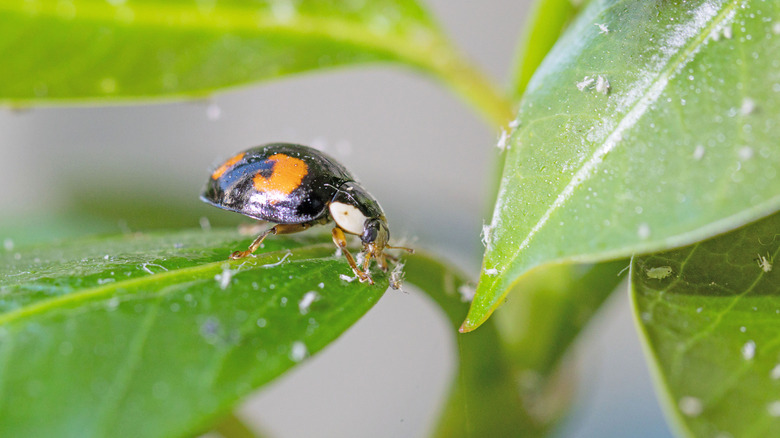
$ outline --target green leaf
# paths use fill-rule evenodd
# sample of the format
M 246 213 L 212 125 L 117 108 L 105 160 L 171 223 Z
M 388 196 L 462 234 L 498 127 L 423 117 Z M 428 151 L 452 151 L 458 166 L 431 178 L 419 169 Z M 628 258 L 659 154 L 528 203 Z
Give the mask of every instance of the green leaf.
M 142 98 L 204 96 L 220 89 L 312 70 L 373 62 L 394 62 L 407 65 L 438 77 L 480 108 L 488 119 L 501 125 L 511 118 L 510 107 L 497 92 L 447 41 L 424 9 L 413 0 L 336 1 L 332 0 L 196 1 L 157 2 L 150 0 L 109 1 L 95 0 L 44 0 L 33 2 L 0 0 L 0 59 L 4 60 L 0 74 L 0 103 L 22 106 L 45 103 L 60 103 L 86 99 L 112 101 Z
M 780 213 L 719 237 L 678 250 L 635 258 L 631 270 L 631 287 L 636 319 L 642 333 L 648 358 L 655 373 L 658 391 L 665 404 L 666 412 L 684 436 L 780 437 L 780 337 L 780 270 L 771 265 L 780 253 Z
M 190 435 L 206 430 L 239 399 L 323 348 L 361 317 L 380 298 L 387 286 L 386 276 L 375 273 L 376 286 L 340 280 L 339 274 L 352 275 L 344 258 L 335 256 L 333 243 L 310 237 L 272 238 L 256 257 L 228 262 L 230 252 L 245 247 L 251 240 L 232 231 L 211 231 L 187 231 L 164 234 L 141 234 L 70 241 L 0 254 L 0 412 L 0 436 L 136 436 L 162 437 Z
M 739 226 L 776 211 L 780 205 L 780 184 L 776 183 L 780 162 L 778 113 L 780 109 L 780 71 L 775 64 L 780 42 L 775 24 L 780 18 L 778 2 L 699 1 L 685 2 L 661 2 L 604 0 L 592 2 L 549 54 L 530 83 L 519 113 L 519 125 L 510 140 L 497 204 L 487 233 L 489 237 L 477 295 L 462 330 L 473 330 L 495 310 L 511 286 L 530 269 L 547 263 L 591 262 L 684 245 Z
M 433 257 L 419 252 L 406 260 L 405 271 L 407 282 L 416 285 L 432 298 L 445 313 L 453 328 L 453 335 L 457 336 L 458 369 L 434 436 L 445 438 L 474 437 L 542 437 L 546 435 L 566 411 L 571 401 L 570 381 L 566 379 L 562 381 L 544 376 L 529 375 L 508 355 L 494 324 L 490 320 L 480 331 L 466 335 L 458 335 L 456 330 L 468 310 L 468 300 L 473 292 L 473 286 L 463 274 Z

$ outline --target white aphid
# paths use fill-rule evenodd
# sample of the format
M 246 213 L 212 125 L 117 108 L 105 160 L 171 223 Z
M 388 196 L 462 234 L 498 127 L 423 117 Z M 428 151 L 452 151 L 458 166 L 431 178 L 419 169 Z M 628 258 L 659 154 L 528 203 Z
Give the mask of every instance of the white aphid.
M 595 26 L 599 27 L 600 31 L 599 33 L 602 34 L 607 34 L 609 33 L 609 29 L 606 24 L 602 23 L 594 23 Z
M 397 263 L 393 269 L 390 274 L 390 278 L 389 282 L 392 289 L 396 290 L 400 290 L 402 288 L 404 279 L 404 274 L 403 270 L 404 264 L 402 263 Z
M 591 76 L 585 76 L 582 81 L 576 83 L 576 85 L 579 91 L 586 91 L 584 90 L 591 87 L 591 86 L 595 81 L 595 79 L 590 77 Z
M 767 253 L 766 257 L 762 256 L 763 255 L 758 254 L 757 264 L 761 268 L 763 272 L 768 273 L 772 271 L 773 265 L 773 260 L 771 256 Z
M 490 243 L 492 237 L 492 233 L 493 229 L 491 225 L 483 223 L 481 235 L 481 239 L 483 246 L 488 247 Z
M 609 82 L 606 77 L 602 76 L 603 75 L 598 75 L 595 88 L 597 92 L 599 92 L 605 95 L 609 93 L 611 87 Z
M 506 130 L 502 129 L 497 142 L 497 146 L 499 150 L 503 151 L 507 149 L 509 137 L 509 133 Z

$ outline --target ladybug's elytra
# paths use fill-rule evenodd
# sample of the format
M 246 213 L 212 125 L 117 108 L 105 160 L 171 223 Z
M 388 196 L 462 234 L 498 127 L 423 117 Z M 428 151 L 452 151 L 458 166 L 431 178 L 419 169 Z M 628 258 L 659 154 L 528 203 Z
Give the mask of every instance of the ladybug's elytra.
M 395 259 L 384 253 L 385 248 L 412 250 L 388 245 L 389 230 L 384 213 L 378 202 L 355 179 L 349 171 L 332 158 L 317 150 L 306 146 L 287 143 L 273 143 L 246 150 L 230 158 L 213 171 L 200 199 L 217 207 L 276 224 L 258 236 L 245 251 L 235 251 L 229 258 L 238 259 L 252 254 L 269 234 L 289 234 L 305 230 L 314 225 L 336 222 L 332 231 L 333 241 L 343 253 L 356 276 L 363 282 L 374 283 L 369 274 L 370 259 L 375 259 L 382 270 L 387 271 L 386 258 Z M 363 245 L 364 261 L 361 270 L 346 247 L 345 233 L 361 236 Z

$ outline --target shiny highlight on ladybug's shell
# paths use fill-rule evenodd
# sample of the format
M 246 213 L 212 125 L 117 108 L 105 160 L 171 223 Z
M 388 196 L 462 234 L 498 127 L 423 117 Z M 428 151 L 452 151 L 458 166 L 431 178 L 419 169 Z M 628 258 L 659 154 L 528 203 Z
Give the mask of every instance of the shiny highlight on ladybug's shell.
M 211 178 L 216 181 L 219 178 L 228 170 L 241 160 L 244 156 L 246 154 L 242 152 L 236 155 L 225 162 L 212 173 Z

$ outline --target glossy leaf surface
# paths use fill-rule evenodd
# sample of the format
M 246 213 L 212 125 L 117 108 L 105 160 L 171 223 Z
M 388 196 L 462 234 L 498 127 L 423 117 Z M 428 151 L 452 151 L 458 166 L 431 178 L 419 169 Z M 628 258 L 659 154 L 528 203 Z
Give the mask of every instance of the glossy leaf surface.
M 780 18 L 780 6 L 775 2 L 697 1 L 688 2 L 604 1 L 592 1 L 544 61 L 529 84 L 518 118 L 519 125 L 510 138 L 497 204 L 488 233 L 488 244 L 477 294 L 463 329 L 472 331 L 488 317 L 518 278 L 537 266 L 553 262 L 583 262 L 605 260 L 687 244 L 769 214 L 780 206 L 780 150 L 776 144 L 780 129 L 776 115 L 780 110 L 780 75 L 776 53 L 780 52 L 780 32 L 775 24 Z
M 162 234 L 142 234 L 79 240 L 0 253 L 0 412 L 0 436 L 158 436 L 162 437 L 191 435 L 207 429 L 242 397 L 324 347 L 360 318 L 381 296 L 387 286 L 387 277 L 376 273 L 376 286 L 341 280 L 339 274 L 352 275 L 343 257 L 335 257 L 332 242 L 307 236 L 269 239 L 255 257 L 227 262 L 227 255 L 251 241 L 233 231 L 204 232 L 199 230 Z
M 110 1 L 84 0 L 63 1 L 47 0 L 24 2 L 0 0 L 0 56 L 5 62 L 0 75 L 0 99 L 16 103 L 103 98 L 107 99 L 202 94 L 212 90 L 319 68 L 372 61 L 402 60 L 414 64 L 430 64 L 422 60 L 443 41 L 426 13 L 414 0 L 383 0 L 367 2 L 348 2 L 327 0 L 211 1 L 184 0 L 167 2 L 147 0 Z
M 780 341 L 780 269 L 773 265 L 780 252 L 780 213 L 735 231 L 692 246 L 673 251 L 636 258 L 631 265 L 632 292 L 638 324 L 643 334 L 651 366 L 655 371 L 658 390 L 666 405 L 666 411 L 681 432 L 688 436 L 770 437 L 780 435 Z

